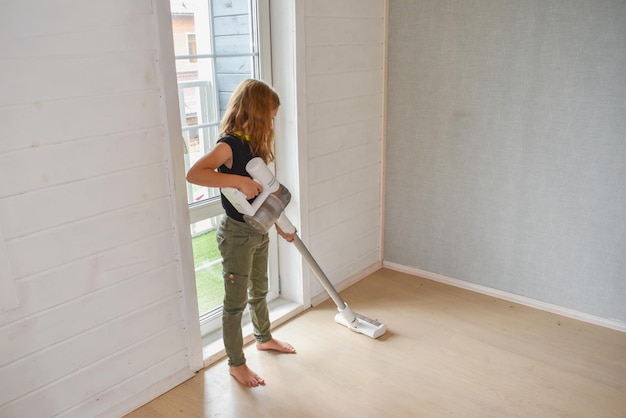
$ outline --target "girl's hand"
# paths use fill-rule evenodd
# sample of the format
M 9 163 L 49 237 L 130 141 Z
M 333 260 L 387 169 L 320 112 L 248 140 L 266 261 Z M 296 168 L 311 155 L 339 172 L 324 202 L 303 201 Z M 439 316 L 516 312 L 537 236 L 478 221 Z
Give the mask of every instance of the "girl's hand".
M 279 233 L 279 235 L 289 242 L 293 242 L 294 241 L 297 230 L 293 230 L 295 231 L 292 233 L 287 233 L 280 229 L 280 227 L 276 224 L 275 224 L 277 232 Z
M 245 194 L 248 200 L 252 199 L 258 195 L 262 190 L 261 184 L 255 181 L 248 177 L 242 176 L 240 186 L 237 187 L 241 192 Z

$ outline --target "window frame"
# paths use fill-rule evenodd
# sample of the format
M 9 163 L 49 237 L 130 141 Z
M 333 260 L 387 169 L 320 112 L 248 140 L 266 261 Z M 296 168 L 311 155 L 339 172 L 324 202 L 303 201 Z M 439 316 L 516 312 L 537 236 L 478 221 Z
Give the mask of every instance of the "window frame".
M 270 9 L 269 0 L 248 0 L 252 25 L 251 29 L 254 33 L 255 45 L 258 50 L 257 63 L 252 69 L 252 74 L 257 73 L 256 77 L 272 85 L 270 33 Z M 190 225 L 204 220 L 222 215 L 224 213 L 219 196 L 196 202 L 188 203 L 189 219 Z M 278 268 L 278 246 L 276 242 L 277 235 L 274 229 L 270 229 L 269 270 L 268 275 L 270 280 L 269 287 L 270 291 L 267 296 L 268 302 L 278 298 L 280 294 L 280 284 Z M 202 337 L 218 330 L 221 325 L 222 306 L 199 316 Z M 185 59 L 190 61 L 194 59 L 205 58 L 214 58 L 215 55 L 208 56 L 204 54 L 174 55 L 174 62 Z M 186 125 L 184 115 L 181 113 L 181 130 Z M 211 13 L 211 0 L 207 0 L 209 9 L 209 18 Z M 187 190 L 191 191 L 190 186 L 187 182 Z M 189 158 L 187 153 L 184 158 Z M 197 27 L 194 35 L 198 32 Z

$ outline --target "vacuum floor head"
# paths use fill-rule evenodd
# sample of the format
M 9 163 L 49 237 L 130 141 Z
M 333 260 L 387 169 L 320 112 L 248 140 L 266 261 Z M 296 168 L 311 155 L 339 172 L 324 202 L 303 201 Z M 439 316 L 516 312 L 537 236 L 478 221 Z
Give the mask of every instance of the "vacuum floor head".
M 335 321 L 340 324 L 345 326 L 355 332 L 360 333 L 375 339 L 385 334 L 386 330 L 386 326 L 383 324 L 371 319 L 358 314 L 354 314 L 354 320 L 349 323 L 344 315 L 342 310 L 335 315 Z

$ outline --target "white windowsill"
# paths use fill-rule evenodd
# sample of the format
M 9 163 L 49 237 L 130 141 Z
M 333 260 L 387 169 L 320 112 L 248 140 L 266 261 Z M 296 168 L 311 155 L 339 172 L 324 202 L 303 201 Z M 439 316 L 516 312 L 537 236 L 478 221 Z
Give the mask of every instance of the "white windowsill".
M 268 303 L 272 328 L 273 329 L 304 311 L 302 305 L 286 299 L 278 298 Z M 225 358 L 225 352 L 222 337 L 222 331 L 220 327 L 218 330 L 208 334 L 202 338 L 203 352 L 203 362 L 205 368 L 212 364 Z M 246 345 L 254 340 L 253 329 L 248 315 L 242 325 L 244 340 L 244 345 Z

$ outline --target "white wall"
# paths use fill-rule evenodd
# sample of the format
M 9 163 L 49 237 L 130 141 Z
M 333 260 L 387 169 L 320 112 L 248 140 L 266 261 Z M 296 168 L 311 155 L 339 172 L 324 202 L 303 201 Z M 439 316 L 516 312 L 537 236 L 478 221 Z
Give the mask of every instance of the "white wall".
M 0 225 L 4 262 L 1 280 L 14 297 L 3 299 L 0 317 L 0 417 L 118 415 L 191 376 L 201 363 L 189 341 L 194 341 L 194 324 L 187 322 L 181 296 L 184 292 L 181 248 L 188 232 L 177 225 L 185 225 L 173 184 L 168 121 L 164 116 L 166 91 L 162 88 L 167 73 L 160 65 L 159 36 L 170 36 L 157 31 L 157 10 L 169 21 L 165 2 L 155 3 L 148 0 L 124 0 L 72 2 L 61 0 L 1 2 L 0 37 Z
M 385 261 L 529 298 L 602 319 L 624 330 L 626 321 L 626 197 L 624 183 L 626 179 L 626 53 L 626 3 L 622 1 L 489 1 L 391 0 L 390 4 L 385 243 Z
M 385 2 L 381 0 L 349 1 L 316 0 L 304 2 L 302 28 L 297 32 L 303 53 L 297 74 L 299 105 L 298 111 L 300 132 L 298 144 L 300 148 L 304 202 L 301 228 L 304 241 L 330 280 L 336 283 L 360 279 L 364 273 L 380 267 L 382 258 L 381 241 L 381 190 L 385 47 Z M 319 282 L 312 277 L 310 290 L 313 298 L 326 295 Z

